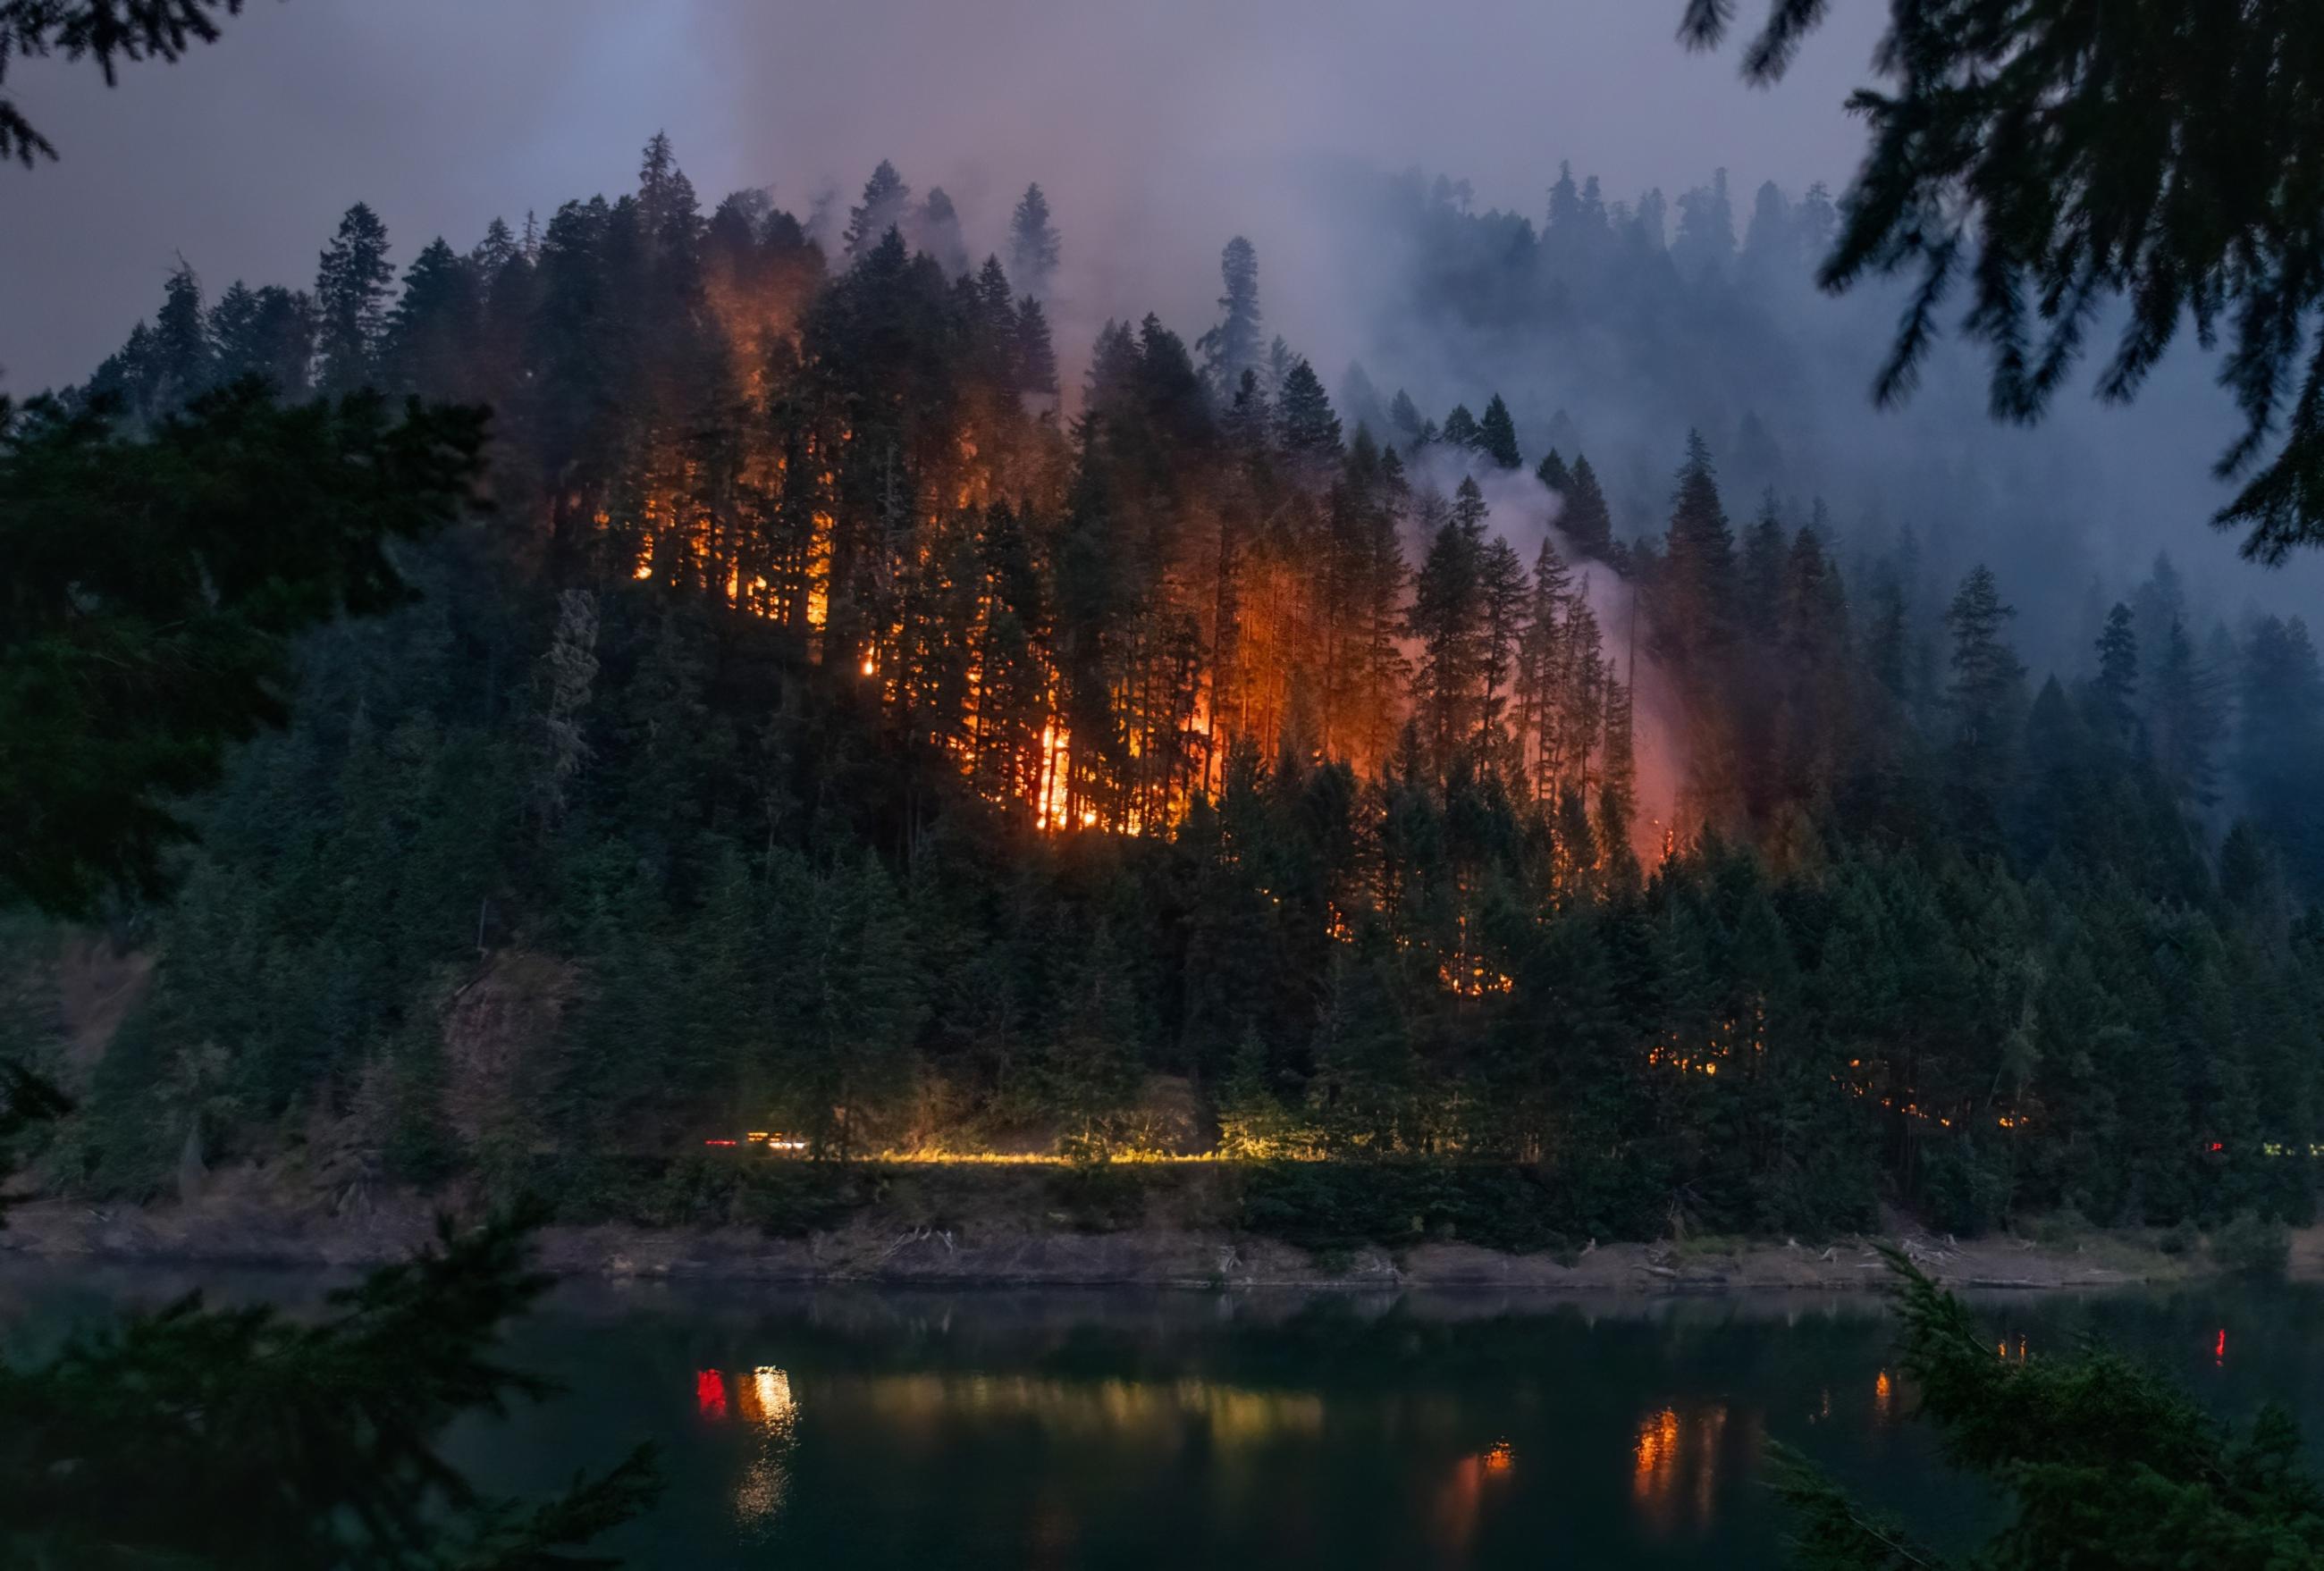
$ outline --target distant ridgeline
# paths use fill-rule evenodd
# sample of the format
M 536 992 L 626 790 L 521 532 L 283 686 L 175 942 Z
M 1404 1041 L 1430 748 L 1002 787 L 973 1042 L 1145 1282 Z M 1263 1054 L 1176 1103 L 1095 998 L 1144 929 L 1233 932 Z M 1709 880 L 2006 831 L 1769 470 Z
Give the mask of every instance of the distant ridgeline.
M 824 1156 L 940 1145 L 1526 1164 L 1600 1236 L 1688 1226 L 1804 1234 L 1862 1224 L 1888 1198 L 1960 1231 L 2064 1205 L 2107 1223 L 2312 1212 L 2324 1108 L 2324 676 L 2299 621 L 2227 625 L 2188 604 L 2169 565 L 2071 640 L 2087 657 L 2037 684 L 2013 651 L 2007 588 L 1980 568 L 1952 587 L 1926 582 L 1909 537 L 1843 570 L 1818 505 L 1754 500 L 1736 527 L 1708 444 L 1672 429 L 1678 477 L 1665 517 L 1617 523 L 1585 453 L 1534 448 L 1489 386 L 1438 418 L 1351 373 L 1337 408 L 1309 363 L 1262 332 L 1253 249 L 1227 247 L 1222 318 L 1191 345 L 1153 317 L 1103 331 L 1066 411 L 1043 306 L 1059 245 L 1038 187 L 1018 206 L 1005 256 L 972 259 L 950 201 L 881 169 L 835 234 L 741 192 L 707 216 L 659 138 L 634 192 L 417 253 L 396 285 L 379 220 L 351 210 L 309 294 L 234 285 L 208 305 L 189 270 L 88 385 L 145 421 L 224 379 L 262 374 L 296 399 L 368 385 L 493 406 L 493 513 L 410 560 L 411 608 L 309 642 L 292 728 L 245 750 L 172 908 L 121 916 L 127 941 L 159 955 L 151 987 L 93 1067 L 51 1171 L 91 1191 L 152 1193 L 195 1144 L 332 1190 L 462 1179 L 558 1192 L 753 1130 L 795 1130 Z M 8 1030 L 69 1059 L 54 993 L 73 980 L 65 941 L 34 934 Z M 1556 215 L 1522 235 L 1554 315 L 1598 308 Z M 1798 287 L 1803 243 L 1782 266 L 1671 271 L 1678 292 Z M 1663 259 L 1660 211 L 1595 211 L 1590 243 Z M 1675 742 L 1657 762 L 1640 745 L 1650 702 Z

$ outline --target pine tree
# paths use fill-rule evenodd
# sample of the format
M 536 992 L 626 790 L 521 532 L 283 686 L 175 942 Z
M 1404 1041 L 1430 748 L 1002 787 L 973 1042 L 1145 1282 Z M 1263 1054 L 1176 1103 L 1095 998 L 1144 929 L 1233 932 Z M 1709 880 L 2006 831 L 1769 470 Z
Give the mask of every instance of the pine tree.
M 2175 616 L 2163 629 L 2162 650 L 2150 684 L 2147 724 L 2154 758 L 2188 813 L 2199 814 L 2218 803 L 2216 749 L 2227 733 L 2228 717 L 2222 712 L 2229 696 L 2227 673 L 2200 659 L 2182 620 Z
M 1869 275 L 1919 274 L 1874 393 L 1885 404 L 1911 391 L 1952 288 L 1967 278 L 1976 297 L 1964 319 L 1990 349 L 1990 406 L 1998 418 L 2035 419 L 2070 372 L 2109 299 L 2128 308 L 2098 386 L 2110 399 L 2131 400 L 2189 318 L 2206 339 L 2220 319 L 2235 324 L 2226 377 L 2246 426 L 2216 465 L 2223 476 L 2250 476 L 2214 521 L 2248 527 L 2245 553 L 2268 564 L 2324 536 L 2324 364 L 2280 324 L 2310 318 L 2324 300 L 2324 269 L 2305 191 L 2246 175 L 2301 157 L 2314 141 L 2310 110 L 2324 68 L 2305 9 L 2196 4 L 2130 37 L 2085 26 L 2070 7 L 2049 3 L 2005 9 L 1977 27 L 1920 13 L 1904 18 L 1883 57 L 1889 80 L 1857 99 L 1873 142 L 1842 204 L 1848 221 L 1819 274 L 1825 288 L 1848 289 Z M 1831 7 L 1807 0 L 1778 0 L 1745 54 L 1745 74 L 1761 83 L 1779 78 Z M 1720 41 L 1736 10 L 1722 0 L 1689 0 L 1681 34 L 1698 48 Z M 2078 200 L 2060 200 L 2061 170 L 2105 170 Z M 2156 134 L 2155 105 L 2175 105 L 2172 133 Z M 2282 431 L 2282 446 L 2264 466 L 2260 458 Z
M 1444 421 L 1440 438 L 1447 445 L 1462 451 L 1476 451 L 1480 446 L 1480 428 L 1473 414 L 1462 404 L 1456 404 Z
M 1582 204 L 1578 188 L 1572 175 L 1570 161 L 1560 161 L 1559 179 L 1550 188 L 1545 216 L 1545 232 L 1550 236 L 1560 238 L 1569 236 L 1579 227 L 1582 217 Z
M 497 216 L 490 221 L 484 238 L 471 253 L 469 259 L 477 277 L 488 284 L 521 254 L 516 237 L 504 220 Z
M 1614 546 L 1610 511 L 1595 473 L 1585 455 L 1577 455 L 1556 524 L 1579 556 L 1590 559 L 1610 560 Z
M 1688 277 L 1723 276 L 1735 257 L 1736 239 L 1726 170 L 1716 170 L 1711 187 L 1689 191 L 1679 199 L 1680 220 L 1678 234 L 1671 248 L 1672 257 Z
M 1558 450 L 1554 447 L 1548 451 L 1536 469 L 1536 477 L 1547 490 L 1562 497 L 1567 492 L 1572 483 L 1571 474 Z
M 2324 802 L 2315 785 L 2324 775 L 2324 668 L 2303 619 L 2268 617 L 2255 624 L 2248 636 L 2241 676 L 2236 774 L 2249 817 L 2279 849 L 2294 887 L 2304 898 L 2315 900 L 2324 889 Z
M 1047 319 L 1038 298 L 1028 293 L 1019 302 L 1016 332 L 1016 365 L 1019 390 L 1036 394 L 1054 395 L 1058 391 L 1057 363 Z
M 1759 515 L 1744 537 L 1739 570 L 1739 608 L 1742 623 L 1758 639 L 1765 640 L 1774 633 L 1781 614 L 1786 559 L 1789 556 L 1790 539 L 1783 522 L 1773 489 L 1764 495 Z
M 0 559 L 9 563 L 10 618 L 0 630 L 0 730 L 12 743 L 0 762 L 0 809 L 17 831 L 0 843 L 0 905 L 18 899 L 58 914 L 82 914 L 114 889 L 152 895 L 169 884 L 170 850 L 193 834 L 179 804 L 217 784 L 227 747 L 281 721 L 290 639 L 339 613 L 377 613 L 401 603 L 409 591 L 386 543 L 441 531 L 468 502 L 480 464 L 480 412 L 420 409 L 392 423 L 378 399 L 283 409 L 262 388 L 220 389 L 135 439 L 115 433 L 102 412 L 70 414 L 46 399 L 20 410 L 0 403 Z
M 702 226 L 698 200 L 693 185 L 678 164 L 667 133 L 657 132 L 641 153 L 638 191 L 639 227 L 657 264 L 666 270 L 676 261 L 681 277 L 686 277 L 697 250 Z
M 1720 501 L 1708 447 L 1699 433 L 1689 432 L 1686 461 L 1679 471 L 1665 550 L 1655 620 L 1658 647 L 1684 665 L 1699 668 L 1705 657 L 1726 645 L 1734 631 L 1736 592 L 1733 538 Z
M 1038 184 L 1029 185 L 1012 214 L 1008 271 L 1017 293 L 1040 299 L 1045 299 L 1060 258 L 1060 237 L 1051 222 L 1050 208 Z
M 209 386 L 215 374 L 215 354 L 209 322 L 204 314 L 199 280 L 181 259 L 166 283 L 164 305 L 153 322 L 154 372 L 158 380 L 152 395 L 158 409 L 179 406 Z
M 1813 1571 L 1880 1571 L 1958 1563 L 1997 1566 L 2305 1564 L 2324 1556 L 2324 1516 L 2317 1511 L 2318 1488 L 2301 1461 L 2299 1431 L 2281 1407 L 2267 1406 L 2240 1433 L 2147 1366 L 2091 1344 L 2019 1361 L 1995 1357 L 1996 1337 L 1915 1266 L 1891 1250 L 1904 1327 L 1901 1367 L 1914 1378 L 1949 1458 L 1990 1483 L 2007 1502 L 2008 1521 L 1965 1561 L 1951 1562 L 1909 1536 L 1896 1521 L 1858 1502 L 1794 1449 L 1775 1447 L 1773 1487 L 1794 1519 L 1796 1563 Z
M 1109 1124 L 1134 1099 L 1140 1081 L 1140 1016 L 1134 974 L 1109 924 L 1101 921 L 1066 980 L 1060 1006 L 1054 1013 L 1058 1024 L 1042 1065 L 1045 1099 L 1066 1127 L 1065 1148 L 1070 1154 L 1102 1154 L 1109 1147 Z
M 302 401 L 309 390 L 315 335 L 314 312 L 309 297 L 271 285 L 254 291 L 237 280 L 220 299 L 211 316 L 210 331 L 216 352 L 216 376 L 222 384 L 250 375 L 262 378 L 287 402 Z
M 1532 764 L 1520 783 L 1535 801 L 1553 801 L 1562 753 L 1563 731 L 1558 723 L 1558 709 L 1565 675 L 1563 620 L 1572 589 L 1572 574 L 1546 535 L 1537 551 L 1531 576 L 1531 591 L 1519 641 L 1513 680 L 1518 734 L 1530 751 Z
M 1376 388 L 1360 363 L 1351 361 L 1343 375 L 1336 406 L 1343 411 L 1346 420 L 1359 429 L 1369 427 L 1376 436 L 1389 429 L 1387 408 L 1382 402 Z
M 1277 413 L 1282 447 L 1292 457 L 1315 464 L 1336 462 L 1341 455 L 1342 429 L 1321 382 L 1305 358 L 1298 360 L 1286 378 Z
M 1767 180 L 1758 188 L 1744 241 L 1742 259 L 1745 267 L 1770 280 L 1789 281 L 1798 268 L 1800 257 L 1794 248 L 1799 230 L 1778 187 Z
M 1479 567 L 1483 633 L 1480 738 L 1490 753 L 1498 753 L 1508 736 L 1505 716 L 1517 661 L 1518 642 L 1525 627 L 1529 586 L 1526 570 L 1513 546 L 1497 535 L 1485 543 Z
M 916 248 L 932 257 L 947 279 L 958 278 L 968 271 L 968 253 L 956 210 L 949 196 L 940 188 L 930 188 L 914 224 Z
M 1500 395 L 1497 392 L 1492 395 L 1478 428 L 1477 449 L 1502 470 L 1515 470 L 1521 467 L 1522 460 L 1511 416 Z
M 1971 836 L 1988 836 L 1996 827 L 1999 801 L 2010 786 L 2017 730 L 2023 716 L 2024 669 L 2005 638 L 2005 628 L 2015 611 L 2001 601 L 1994 574 L 1980 564 L 1965 577 L 1946 615 L 1953 643 L 1947 701 L 1951 718 L 1950 755 L 1957 810 Z
M 2110 610 L 2097 646 L 2100 664 L 2095 688 L 2102 712 L 2114 730 L 2114 740 L 2119 745 L 2129 743 L 2136 731 L 2138 710 L 2138 650 L 2132 612 L 2127 605 L 2117 602 Z
M 403 291 L 386 325 L 379 354 L 380 379 L 385 389 L 431 398 L 459 398 L 469 392 L 470 361 L 483 327 L 481 296 L 471 264 L 460 257 L 439 237 L 422 249 L 405 273 Z
M 317 326 L 318 389 L 339 396 L 372 383 L 377 376 L 376 359 L 387 319 L 387 292 L 394 272 L 388 260 L 388 234 L 383 223 L 367 205 L 358 203 L 346 213 L 332 243 L 322 252 L 314 297 Z
M 1399 388 L 1391 400 L 1388 413 L 1390 427 L 1397 438 L 1408 448 L 1425 441 L 1425 421 L 1407 392 Z
M 1413 708 L 1427 748 L 1430 766 L 1441 776 L 1457 749 L 1480 733 L 1478 713 L 1485 666 L 1484 532 L 1485 505 L 1473 480 L 1464 477 L 1452 507 L 1443 510 L 1416 578 L 1407 631 L 1419 646 Z
M 882 159 L 864 186 L 859 203 L 852 208 L 843 238 L 844 256 L 852 262 L 859 260 L 875 249 L 890 229 L 899 229 L 905 220 L 911 193 L 892 163 Z
M 1215 401 L 1222 409 L 1230 403 L 1246 372 L 1259 367 L 1261 312 L 1259 306 L 1258 262 L 1254 246 L 1240 235 L 1231 238 L 1222 253 L 1221 270 L 1223 291 L 1217 303 L 1222 314 L 1220 322 L 1197 339 L 1196 347 L 1203 356 L 1203 374 Z

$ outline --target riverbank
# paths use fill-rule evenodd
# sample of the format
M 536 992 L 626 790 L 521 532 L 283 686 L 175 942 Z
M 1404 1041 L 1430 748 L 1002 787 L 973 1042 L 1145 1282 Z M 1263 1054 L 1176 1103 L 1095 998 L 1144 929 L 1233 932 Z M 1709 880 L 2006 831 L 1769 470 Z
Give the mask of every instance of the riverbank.
M 2089 1289 L 2191 1280 L 2215 1269 L 2200 1251 L 2165 1252 L 2152 1236 L 2093 1231 L 2069 1237 L 1957 1239 L 1932 1235 L 1894 1217 L 1881 1232 L 1811 1243 L 1702 1237 L 1515 1253 L 1444 1238 L 1417 1238 L 1396 1247 L 1304 1248 L 1193 1217 L 1141 1217 L 1104 1225 L 998 1194 L 978 1207 L 940 1216 L 912 1198 L 864 1206 L 834 1226 L 777 1237 L 758 1226 L 650 1226 L 625 1222 L 548 1226 L 539 1238 L 542 1265 L 558 1275 L 807 1284 L 1382 1288 L 1655 1293 L 1876 1288 L 1886 1279 L 1879 1245 L 1900 1247 L 1941 1282 L 1966 1289 Z M 40 1198 L 11 1208 L 0 1253 L 57 1260 L 78 1258 L 205 1264 L 360 1267 L 403 1257 L 431 1237 L 438 1199 L 393 1193 L 346 1209 L 285 1195 L 258 1172 L 219 1173 L 192 1203 L 129 1207 Z M 2324 1229 L 2293 1236 L 2292 1274 L 2324 1279 Z

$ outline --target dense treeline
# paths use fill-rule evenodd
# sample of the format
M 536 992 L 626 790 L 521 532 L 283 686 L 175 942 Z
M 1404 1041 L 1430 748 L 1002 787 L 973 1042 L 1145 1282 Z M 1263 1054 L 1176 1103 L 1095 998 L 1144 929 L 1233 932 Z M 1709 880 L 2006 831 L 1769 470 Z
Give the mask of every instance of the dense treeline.
M 745 1127 L 801 1128 L 833 1157 L 894 1145 L 1063 1139 L 1078 1151 L 1189 1139 L 1249 1156 L 1421 1156 L 1531 1166 L 1574 1234 L 1853 1226 L 1886 1197 L 1963 1229 L 2060 1205 L 2115 1223 L 2310 1210 L 2324 1115 L 2324 676 L 2298 620 L 2224 627 L 2188 603 L 2167 564 L 2089 627 L 2087 660 L 2036 683 L 2013 648 L 2005 586 L 1981 568 L 1949 590 L 1927 581 L 1911 537 L 1849 543 L 1820 503 L 1778 493 L 1747 435 L 1728 467 L 1770 488 L 1741 504 L 1709 442 L 1672 432 L 1681 465 L 1660 518 L 1621 517 L 1569 429 L 1526 427 L 1489 387 L 1437 419 L 1352 371 L 1336 405 L 1312 366 L 1263 329 L 1256 252 L 1227 246 L 1219 321 L 1190 344 L 1153 318 L 1106 327 L 1068 418 L 1043 303 L 1062 243 L 1038 187 L 1016 208 L 1006 257 L 973 260 L 950 201 L 881 166 L 844 225 L 738 193 L 707 217 L 659 138 L 632 195 L 575 204 L 461 254 L 434 241 L 396 278 L 377 216 L 351 209 L 307 292 L 234 286 L 208 303 L 190 270 L 78 397 L 145 420 L 205 389 L 254 374 L 293 399 L 368 387 L 493 408 L 493 515 L 406 561 L 423 598 L 381 625 L 313 638 L 293 728 L 253 746 L 205 812 L 205 846 L 173 910 L 119 919 L 161 958 L 153 989 L 95 1069 L 58 1170 L 93 1188 L 143 1192 L 202 1154 L 292 1155 L 342 1195 L 386 1181 L 581 1184 L 594 1162 L 677 1153 Z M 1693 309 L 1796 283 L 1821 207 L 1775 201 L 1738 257 L 1722 184 L 1683 199 L 1679 239 L 1665 245 L 1659 198 L 1616 210 L 1563 178 L 1544 229 L 1509 219 L 1537 287 L 1507 318 L 1596 311 L 1592 282 L 1648 258 Z M 1634 725 L 1650 684 L 1681 722 L 1674 814 L 1641 823 Z M 1415 234 L 1481 223 L 1444 189 L 1415 199 Z M 1446 298 L 1481 304 L 1448 252 Z

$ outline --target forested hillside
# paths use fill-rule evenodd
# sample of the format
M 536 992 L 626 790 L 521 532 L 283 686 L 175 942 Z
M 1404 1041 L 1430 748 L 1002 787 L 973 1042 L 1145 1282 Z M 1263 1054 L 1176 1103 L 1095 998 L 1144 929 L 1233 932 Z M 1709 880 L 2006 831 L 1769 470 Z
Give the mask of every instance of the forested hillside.
M 1356 367 L 1323 374 L 1265 327 L 1254 249 L 1229 243 L 1213 322 L 1119 321 L 1062 372 L 1045 303 L 1067 233 L 1028 188 L 998 256 L 973 256 L 951 200 L 881 166 L 849 214 L 798 218 L 745 191 L 707 214 L 659 137 L 633 190 L 395 262 L 377 216 L 351 208 L 305 291 L 172 277 L 158 313 L 74 395 L 141 425 L 250 375 L 295 400 L 378 388 L 492 408 L 491 513 L 404 558 L 413 604 L 307 642 L 294 726 L 248 747 L 213 801 L 174 905 L 115 913 L 118 937 L 159 957 L 152 988 L 93 1067 L 51 1172 L 93 1192 L 152 1194 L 189 1153 L 290 1162 L 337 1193 L 391 1181 L 585 1190 L 607 1165 L 679 1157 L 743 1129 L 799 1129 L 821 1155 L 1028 1145 L 1098 1156 L 1172 1141 L 1250 1158 L 1411 1159 L 1531 1169 L 1575 1236 L 1646 1236 L 1672 1225 L 1803 1235 L 1863 1224 L 1884 1198 L 1963 1232 L 2061 1206 L 2109 1224 L 2311 1213 L 2324 1122 L 2324 675 L 2307 626 L 2190 603 L 2168 562 L 2093 602 L 2069 665 L 2031 671 L 2013 643 L 2012 585 L 1983 568 L 1936 583 L 1912 533 L 1832 517 L 1754 417 L 1717 439 L 1674 427 L 1652 515 L 1635 481 L 1601 476 L 1566 416 L 1511 406 L 1483 371 L 1460 403 L 1436 409 Z M 1750 335 L 1673 336 L 1668 312 L 1709 317 L 1801 288 L 1829 207 L 1766 192 L 1738 250 L 1722 182 L 1685 198 L 1669 244 L 1659 198 L 1618 208 L 1562 178 L 1543 226 L 1414 188 L 1397 242 L 1443 261 L 1412 330 L 1497 324 L 1504 354 L 1584 324 L 1605 367 L 1748 354 Z M 0 1029 L 64 1060 L 39 965 Z M 1667 313 L 1631 309 L 1645 269 Z

